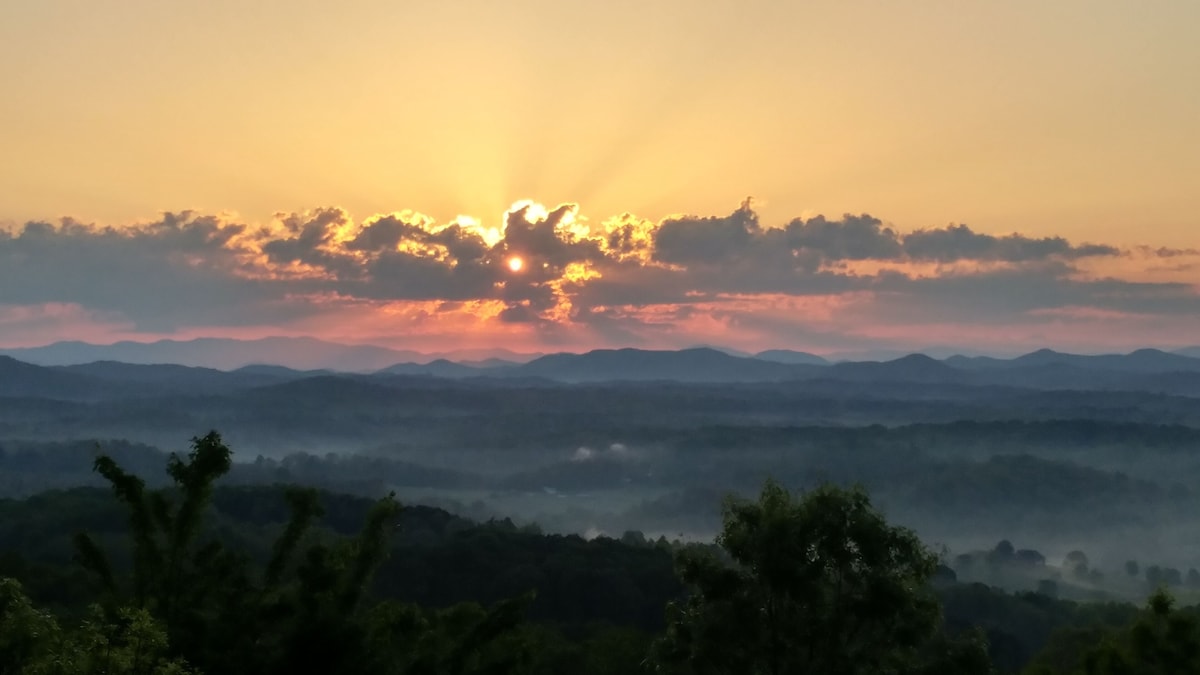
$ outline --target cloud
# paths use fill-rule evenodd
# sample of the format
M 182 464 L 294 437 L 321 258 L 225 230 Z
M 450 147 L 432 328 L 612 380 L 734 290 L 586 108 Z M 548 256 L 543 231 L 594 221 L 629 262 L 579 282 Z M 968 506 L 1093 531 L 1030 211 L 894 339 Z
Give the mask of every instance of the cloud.
M 335 234 L 349 225 L 351 219 L 345 211 L 335 208 L 325 208 L 302 214 L 276 214 L 283 233 L 279 234 L 262 232 L 262 251 L 270 261 L 279 264 L 297 264 L 336 271 L 349 272 L 350 268 L 344 265 L 350 261 L 337 253 L 333 241 Z
M 654 235 L 655 260 L 680 265 L 723 264 L 747 258 L 799 268 L 811 268 L 818 263 L 872 260 L 882 261 L 951 262 L 963 261 L 996 262 L 1020 262 L 1120 255 L 1122 251 L 1112 246 L 1092 244 L 1073 245 L 1062 237 L 1031 238 L 1020 234 L 997 236 L 975 232 L 967 225 L 958 224 L 901 234 L 869 214 L 847 214 L 837 221 L 819 215 L 808 219 L 796 218 L 781 229 L 762 227 L 748 199 L 734 213 L 724 217 L 673 217 L 658 225 Z
M 521 203 L 507 213 L 503 240 L 507 251 L 525 258 L 533 269 L 564 270 L 569 264 L 599 259 L 602 255 L 600 242 L 585 236 L 581 230 L 571 227 L 576 221 L 578 206 L 574 204 L 563 204 L 548 212 L 530 203 Z
M 9 347 L 36 346 L 59 340 L 66 336 L 73 336 L 77 339 L 95 334 L 126 333 L 135 327 L 117 317 L 107 316 L 103 313 L 89 310 L 77 304 L 57 303 L 18 305 L 0 305 L 0 333 L 3 337 L 5 345 Z
M 965 225 L 952 225 L 939 229 L 920 230 L 903 236 L 903 250 L 912 260 L 928 260 L 940 262 L 951 262 L 963 260 L 1021 262 L 1041 261 L 1054 258 L 1067 259 L 1120 255 L 1121 251 L 1115 247 L 1095 244 L 1072 245 L 1066 239 L 1059 237 L 1031 238 L 1017 234 L 1000 237 L 975 232 Z
M 956 321 L 980 325 L 1003 325 L 1023 322 L 1043 311 L 1063 307 L 1085 307 L 1131 315 L 1143 315 L 1184 313 L 1200 316 L 1200 296 L 1189 284 L 1133 281 L 1110 278 L 1088 279 L 1077 277 L 1073 268 L 1062 261 L 983 271 L 973 274 L 956 274 L 916 278 L 893 272 L 882 274 L 872 286 L 880 300 L 864 311 L 879 320 L 922 321 L 944 323 Z
M 894 260 L 902 257 L 904 250 L 900 237 L 893 229 L 884 227 L 882 221 L 865 214 L 858 216 L 847 214 L 839 221 L 829 221 L 823 216 L 817 216 L 807 220 L 795 219 L 786 226 L 787 242 L 795 250 L 809 251 L 817 254 L 824 260 Z
M 1137 247 L 1138 252 L 1143 255 L 1164 258 L 1187 257 L 1200 257 L 1200 249 L 1190 248 L 1154 247 L 1144 245 Z
M 352 307 L 357 327 L 377 317 L 380 333 L 427 334 L 452 311 L 455 330 L 461 332 L 473 316 L 478 334 L 521 332 L 539 342 L 637 345 L 696 342 L 682 330 L 726 330 L 765 344 L 789 344 L 789 336 L 820 341 L 873 324 L 1025 325 L 1073 316 L 1200 314 L 1196 286 L 1173 279 L 1151 283 L 1134 275 L 1088 273 L 1088 259 L 1122 259 L 1124 264 L 1195 256 L 1196 251 L 1146 245 L 1126 251 L 1106 244 L 1074 243 L 1060 236 L 993 235 L 959 224 L 904 232 L 869 214 L 797 218 L 775 227 L 761 222 L 749 199 L 728 214 L 719 216 L 676 215 L 654 222 L 626 213 L 592 225 L 574 203 L 548 208 L 527 201 L 514 204 L 496 229 L 463 217 L 446 224 L 412 210 L 381 214 L 358 221 L 337 206 L 277 215 L 265 225 L 252 225 L 232 217 L 181 212 L 122 227 L 64 221 L 30 223 L 0 231 L 0 306 L 9 317 L 40 316 L 32 308 L 71 307 L 79 316 L 103 316 L 106 323 L 144 332 L 169 333 L 204 327 L 313 326 Z M 525 263 L 516 273 L 506 263 L 515 256 Z
M 747 199 L 738 210 L 725 217 L 674 217 L 663 221 L 656 230 L 654 238 L 654 258 L 662 262 L 682 265 L 703 264 L 707 265 L 718 264 L 743 257 L 756 239 L 763 235 L 757 218 Z
M 540 319 L 540 315 L 527 305 L 517 304 L 511 304 L 501 311 L 498 317 L 501 321 L 508 323 L 537 323 Z
M 264 282 L 253 275 L 255 251 L 244 244 L 245 224 L 226 222 L 217 217 L 185 213 L 165 214 L 161 220 L 126 228 L 100 227 L 65 219 L 58 223 L 32 222 L 0 239 L 0 305 L 75 304 L 93 311 L 112 313 L 131 319 L 139 329 L 156 330 L 193 322 L 219 321 L 234 324 L 286 316 L 285 308 L 270 301 L 282 299 L 282 295 L 266 289 Z M 254 304 L 254 311 L 242 311 Z

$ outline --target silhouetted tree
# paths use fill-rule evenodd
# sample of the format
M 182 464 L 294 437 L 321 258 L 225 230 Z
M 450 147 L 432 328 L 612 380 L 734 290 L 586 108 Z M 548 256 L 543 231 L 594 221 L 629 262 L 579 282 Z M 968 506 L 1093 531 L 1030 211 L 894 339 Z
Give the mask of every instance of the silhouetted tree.
M 726 673 L 781 675 L 788 673 L 825 673 L 836 675 L 867 673 L 986 672 L 989 668 L 985 647 L 977 640 L 948 641 L 941 632 L 939 605 L 929 586 L 937 561 L 910 530 L 890 526 L 861 489 L 847 490 L 825 485 L 796 498 L 775 482 L 769 480 L 756 501 L 726 500 L 723 528 L 716 541 L 730 559 L 724 562 L 702 549 L 685 549 L 679 556 L 679 575 L 692 589 L 687 600 L 669 605 L 667 634 L 654 646 L 653 661 L 658 672 L 691 674 Z
M 1015 551 L 1013 544 L 1008 540 L 1001 540 L 995 546 L 988 556 L 988 563 L 1000 565 L 1009 563 L 1013 558 Z
M 1066 555 L 1063 565 L 1065 571 L 1080 579 L 1086 579 L 1089 571 L 1089 562 L 1086 554 L 1079 550 L 1073 550 Z
M 175 485 L 167 490 L 149 491 L 142 480 L 126 472 L 111 458 L 102 454 L 94 463 L 128 511 L 133 550 L 128 598 L 101 548 L 86 534 L 76 535 L 77 559 L 102 582 L 108 593 L 105 615 L 108 624 L 133 627 L 166 658 L 180 658 L 206 672 L 239 674 L 353 673 L 367 675 L 400 672 L 464 675 L 471 673 L 517 673 L 527 659 L 527 647 L 517 641 L 498 649 L 519 625 L 530 596 L 500 603 L 489 611 L 468 602 L 435 612 L 400 603 L 366 604 L 364 594 L 388 552 L 388 537 L 400 508 L 391 495 L 373 505 L 359 534 L 346 540 L 306 536 L 322 512 L 315 491 L 291 487 L 284 493 L 292 517 L 276 541 L 261 575 L 253 572 L 246 556 L 231 552 L 215 540 L 196 546 L 216 480 L 230 469 L 231 452 L 215 431 L 194 440 L 187 459 L 171 454 L 166 468 Z
M 1165 580 L 1162 567 L 1156 565 L 1152 565 L 1145 568 L 1144 572 L 1145 578 L 1149 586 L 1155 588 L 1165 583 Z
M 1181 572 L 1177 569 L 1168 567 L 1163 569 L 1163 582 L 1169 586 L 1178 586 L 1182 585 L 1183 579 Z

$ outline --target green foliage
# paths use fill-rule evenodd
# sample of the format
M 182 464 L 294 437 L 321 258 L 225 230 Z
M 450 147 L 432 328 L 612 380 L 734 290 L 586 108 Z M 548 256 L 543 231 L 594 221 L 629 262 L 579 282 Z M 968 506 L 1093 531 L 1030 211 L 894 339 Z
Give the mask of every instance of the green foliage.
M 906 530 L 889 526 L 862 491 L 823 486 L 798 497 L 769 482 L 756 501 L 728 501 L 719 546 L 677 546 L 678 581 L 671 573 L 671 545 L 630 531 L 619 540 L 542 534 L 504 520 L 475 524 L 435 509 L 294 488 L 215 488 L 227 465 L 228 449 L 212 434 L 193 440 L 192 453 L 168 461 L 169 488 L 154 489 L 107 456 L 96 461 L 124 514 L 99 490 L 74 490 L 0 504 L 0 529 L 0 546 L 30 554 L 0 553 L 0 575 L 11 574 L 29 582 L 0 581 L 0 675 L 7 673 L 428 673 L 537 675 L 631 673 L 650 667 L 677 673 L 891 672 L 936 675 L 987 671 L 986 654 L 1004 672 L 1016 672 L 1038 654 L 1029 672 L 1086 675 L 1196 672 L 1196 613 L 1156 603 L 1130 623 L 1136 609 L 1128 605 L 1071 602 L 1031 593 L 1011 594 L 946 578 L 932 585 L 938 560 Z M 1025 568 L 1044 581 L 1042 555 L 1002 542 L 972 558 L 975 568 Z M 90 530 L 76 540 L 75 558 L 92 574 L 93 586 L 60 567 L 65 531 Z M 1163 581 L 1182 578 L 1180 571 L 1152 566 L 1137 571 Z M 662 607 L 670 600 L 665 634 L 651 649 L 651 632 L 663 629 Z M 54 605 L 57 616 L 35 608 L 25 593 Z M 1068 561 L 1092 574 L 1081 551 Z M 86 608 L 94 589 L 102 589 L 99 606 Z M 129 551 L 112 547 L 127 535 Z M 31 522 L 39 537 L 26 537 Z
M 735 672 L 768 675 L 811 672 L 843 674 L 890 672 L 941 672 L 957 663 L 958 672 L 986 672 L 986 654 L 977 643 L 958 645 L 941 639 L 938 605 L 929 583 L 938 562 L 910 530 L 889 526 L 861 489 L 846 490 L 825 484 L 797 499 L 777 483 L 768 481 L 756 502 L 729 500 L 724 509 L 724 527 L 717 541 L 729 558 L 728 562 L 694 548 L 681 553 L 678 572 L 692 590 L 687 600 L 669 606 L 667 634 L 656 644 L 655 659 L 658 671 L 694 674 Z
M 1183 613 L 1174 606 L 1173 599 L 1161 589 L 1151 596 L 1143 613 L 1126 631 L 1107 640 L 1084 656 L 1082 674 L 1087 675 L 1162 675 L 1200 672 L 1200 621 L 1194 613 Z
M 455 675 L 521 673 L 531 660 L 526 649 L 497 647 L 514 638 L 532 594 L 485 609 L 465 603 L 436 612 L 398 603 L 371 604 L 366 596 L 375 574 L 389 554 L 389 533 L 395 528 L 400 509 L 392 495 L 373 504 L 356 536 L 346 538 L 315 537 L 310 533 L 323 511 L 315 491 L 290 487 L 284 494 L 291 517 L 272 546 L 262 572 L 255 572 L 248 556 L 233 552 L 217 539 L 200 543 L 216 480 L 231 469 L 231 452 L 215 432 L 194 440 L 186 459 L 172 454 L 166 465 L 174 486 L 166 490 L 148 491 L 143 480 L 124 471 L 117 462 L 101 454 L 94 467 L 109 482 L 116 497 L 127 508 L 132 546 L 129 592 L 127 598 L 102 547 L 86 534 L 76 536 L 76 559 L 100 580 L 108 593 L 105 609 L 84 624 L 64 657 L 83 672 L 184 673 L 184 662 L 210 673 L 294 674 L 299 673 L 422 673 Z M 16 602 L 24 625 L 36 625 L 37 616 Z
M 110 614 L 98 606 L 91 607 L 88 617 L 76 631 L 65 633 L 53 616 L 46 612 L 34 609 L 18 583 L 11 579 L 0 579 L 0 674 L 43 675 L 91 674 L 118 675 L 188 675 L 193 672 L 182 659 L 169 657 L 166 633 L 161 625 L 144 609 L 121 608 Z
M 674 574 L 670 550 L 647 545 L 632 547 L 602 536 L 589 540 L 573 535 L 539 535 L 522 532 L 502 521 L 469 526 L 458 519 L 441 523 L 413 507 L 403 529 L 397 533 L 394 554 L 384 564 L 374 587 L 380 595 L 438 608 L 469 600 L 489 605 L 536 589 L 538 595 L 528 608 L 530 619 L 556 623 L 575 637 L 583 636 L 596 621 L 651 631 L 662 630 L 664 604 L 681 596 L 682 586 Z
M 32 664 L 28 673 L 80 673 L 144 675 L 188 675 L 194 672 L 183 659 L 169 656 L 167 635 L 163 627 L 145 609 L 121 608 L 110 618 L 100 607 L 94 607 L 91 616 L 54 657 L 47 662 Z
M 8 578 L 0 578 L 0 675 L 13 675 L 24 672 L 28 664 L 48 659 L 61 640 L 61 632 L 55 618 L 47 612 L 35 609 L 18 582 Z
M 95 459 L 94 468 L 109 482 L 116 497 L 128 510 L 133 546 L 133 600 L 138 606 L 147 607 L 156 604 L 155 609 L 170 620 L 179 604 L 197 599 L 188 596 L 188 588 L 194 588 L 195 575 L 203 573 L 198 569 L 190 569 L 189 562 L 214 561 L 212 554 L 189 561 L 192 545 L 199 534 L 203 512 L 211 497 L 214 481 L 230 470 L 232 454 L 215 431 L 201 438 L 194 438 L 186 462 L 173 452 L 168 459 L 167 471 L 173 480 L 180 503 L 176 506 L 166 491 L 147 491 L 143 479 L 126 472 L 110 457 L 102 454 Z M 77 560 L 101 579 L 106 587 L 116 590 L 111 567 L 94 541 L 86 533 L 76 536 Z

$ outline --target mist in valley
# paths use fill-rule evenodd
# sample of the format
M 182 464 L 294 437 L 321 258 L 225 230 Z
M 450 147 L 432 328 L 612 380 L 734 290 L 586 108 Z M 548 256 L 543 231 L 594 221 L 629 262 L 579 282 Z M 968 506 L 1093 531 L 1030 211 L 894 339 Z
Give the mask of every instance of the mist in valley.
M 477 521 L 504 520 L 549 533 L 709 542 L 719 528 L 722 499 L 730 495 L 753 495 L 768 476 L 800 491 L 828 482 L 864 486 L 891 521 L 913 528 L 961 578 L 1025 590 L 1050 589 L 1073 597 L 1140 597 L 1164 577 L 1186 594 L 1200 586 L 1188 571 L 1200 567 L 1200 411 L 1192 394 L 1200 384 L 1200 360 L 1162 353 L 1165 367 L 1136 354 L 1093 363 L 1067 354 L 1049 367 L 1065 385 L 1018 360 L 989 362 L 921 357 L 844 364 L 784 363 L 703 349 L 680 352 L 606 352 L 473 369 L 471 377 L 399 374 L 405 367 L 358 374 L 259 367 L 230 370 L 110 363 L 38 366 L 7 358 L 0 384 L 0 494 L 17 499 L 51 488 L 101 484 L 90 465 L 96 451 L 109 453 L 152 481 L 160 479 L 164 456 L 190 437 L 217 428 L 235 452 L 234 484 L 300 483 L 377 498 L 393 490 L 404 503 L 432 505 Z

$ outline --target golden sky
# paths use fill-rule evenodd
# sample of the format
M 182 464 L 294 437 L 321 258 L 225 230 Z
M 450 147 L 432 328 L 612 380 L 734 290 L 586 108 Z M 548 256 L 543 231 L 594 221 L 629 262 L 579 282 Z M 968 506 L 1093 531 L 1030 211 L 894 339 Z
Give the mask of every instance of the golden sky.
M 106 257 L 157 255 L 221 277 L 222 291 L 271 301 L 308 303 L 261 323 L 196 302 L 196 318 L 167 316 L 178 301 L 130 305 L 131 289 L 74 291 L 0 271 L 0 342 L 174 335 L 295 332 L 388 343 L 444 339 L 540 348 L 712 341 L 833 351 L 840 345 L 974 343 L 1092 348 L 1195 342 L 1200 224 L 1200 5 L 1195 1 L 815 2 L 613 1 L 405 2 L 17 0 L 0 4 L 0 200 L 0 261 L 12 270 L 69 258 L 72 247 Z M 477 260 L 503 267 L 511 237 L 496 243 L 512 204 L 524 198 L 546 205 L 572 204 L 573 235 L 557 220 L 551 238 L 596 241 L 595 249 L 524 269 L 526 292 L 498 290 L 508 276 L 442 291 L 429 279 L 466 263 L 436 245 L 399 238 L 391 251 L 443 267 L 406 272 L 381 293 L 382 268 L 369 278 L 351 275 L 381 253 L 343 247 L 372 221 L 405 210 L 428 232 L 468 222 L 492 250 Z M 741 227 L 753 243 L 798 221 L 800 232 L 821 213 L 845 235 L 865 232 L 841 214 L 871 214 L 900 248 L 871 257 L 788 243 L 797 259 L 819 250 L 819 261 L 783 282 L 752 284 L 751 248 L 672 261 L 659 236 L 666 221 Z M 924 255 L 903 238 L 921 230 L 954 234 L 960 224 L 1008 252 Z M 336 210 L 339 230 L 290 258 L 262 252 L 267 242 L 295 238 L 318 209 Z M 165 249 L 164 228 L 195 235 L 204 217 L 246 230 L 208 247 Z M 605 241 L 625 213 L 646 232 L 637 266 Z M 1055 290 L 989 285 L 992 274 L 1028 279 L 1033 264 Z M 56 223 L 44 248 L 18 243 L 31 220 Z M 251 293 L 238 284 L 286 275 L 298 286 Z M 1068 245 L 1030 254 L 1019 243 L 1061 239 Z M 620 281 L 636 285 L 621 304 L 602 294 Z M 745 197 L 753 195 L 754 228 L 737 224 Z M 858 281 L 825 287 L 808 277 L 823 274 Z M 1069 253 L 1089 243 L 1116 251 L 1092 256 Z M 1029 291 L 1055 300 L 1031 303 L 1014 299 Z M 721 284 L 699 268 L 723 268 Z M 331 330 L 322 318 L 337 315 L 343 329 Z

